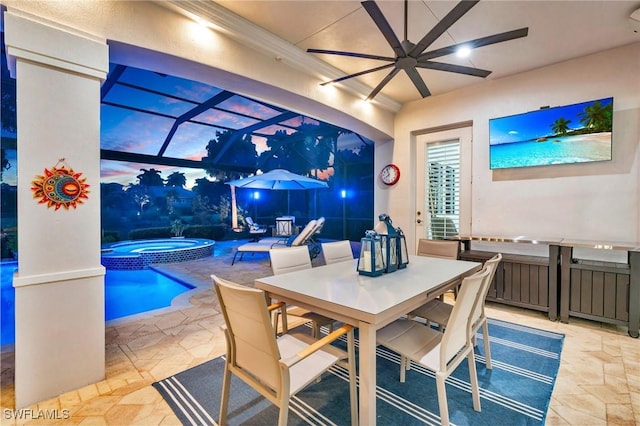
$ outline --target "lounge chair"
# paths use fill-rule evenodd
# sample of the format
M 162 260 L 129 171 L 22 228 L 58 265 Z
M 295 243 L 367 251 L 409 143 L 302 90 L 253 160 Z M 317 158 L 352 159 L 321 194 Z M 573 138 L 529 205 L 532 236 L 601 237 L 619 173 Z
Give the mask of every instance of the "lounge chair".
M 324 222 L 324 218 L 319 218 L 323 220 L 311 220 L 299 234 L 293 235 L 287 239 L 277 238 L 266 238 L 256 242 L 251 242 L 241 245 L 237 248 L 232 261 L 233 266 L 239 253 L 240 256 L 237 260 L 241 260 L 245 252 L 255 253 L 267 253 L 272 249 L 284 247 L 301 246 L 308 245 L 311 258 L 315 258 L 321 251 L 317 242 L 312 238 Z
M 267 227 L 256 224 L 250 216 L 245 217 L 245 221 L 249 228 L 249 233 L 252 237 L 252 241 L 256 242 L 260 240 L 260 237 L 264 236 L 268 231 Z

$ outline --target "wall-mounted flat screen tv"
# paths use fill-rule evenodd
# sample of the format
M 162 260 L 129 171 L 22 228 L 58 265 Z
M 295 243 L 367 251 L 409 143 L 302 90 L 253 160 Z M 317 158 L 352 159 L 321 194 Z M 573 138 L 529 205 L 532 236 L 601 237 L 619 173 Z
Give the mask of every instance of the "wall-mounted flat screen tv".
M 490 157 L 490 169 L 496 169 L 551 165 L 612 160 L 612 141 L 613 97 L 568 105 L 542 109 L 521 114 L 491 119 L 489 121 Z

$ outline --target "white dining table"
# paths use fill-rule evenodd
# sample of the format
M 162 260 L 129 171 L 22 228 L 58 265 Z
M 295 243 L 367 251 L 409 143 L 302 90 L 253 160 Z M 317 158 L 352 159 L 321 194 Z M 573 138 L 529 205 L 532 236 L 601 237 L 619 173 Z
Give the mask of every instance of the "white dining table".
M 458 283 L 461 278 L 472 274 L 481 268 L 481 263 L 417 256 L 410 256 L 410 262 L 406 268 L 377 277 L 360 276 L 356 269 L 357 261 L 348 261 L 272 276 L 256 279 L 255 286 L 265 291 L 272 298 L 304 308 L 359 328 L 359 422 L 363 425 L 372 426 L 376 424 L 376 331 L 419 306 L 437 297 Z

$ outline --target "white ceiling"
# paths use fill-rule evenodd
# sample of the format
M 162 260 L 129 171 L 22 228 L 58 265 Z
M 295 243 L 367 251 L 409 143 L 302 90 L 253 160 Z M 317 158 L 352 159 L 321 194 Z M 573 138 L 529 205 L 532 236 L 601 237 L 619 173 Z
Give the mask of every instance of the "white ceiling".
M 527 37 L 479 48 L 467 59 L 460 59 L 452 55 L 441 57 L 438 61 L 491 70 L 486 80 L 491 80 L 619 46 L 640 41 L 640 33 L 633 31 L 628 19 L 631 13 L 640 7 L 640 0 L 628 1 L 560 1 L 482 0 L 453 25 L 426 50 L 430 50 L 528 26 L 529 32 Z M 306 53 L 307 48 L 337 50 L 394 57 L 393 51 L 359 1 L 350 0 L 322 1 L 309 0 L 257 1 L 218 0 L 218 5 L 208 4 L 220 11 L 219 5 L 270 33 L 287 42 L 283 46 L 290 46 L 291 57 L 300 63 L 307 56 L 316 56 L 309 61 L 321 60 L 340 70 L 337 74 L 327 76 L 331 79 L 383 65 L 388 62 L 349 57 Z M 457 1 L 424 1 L 410 0 L 408 7 L 408 39 L 415 44 L 456 5 Z M 439 94 L 485 81 L 481 78 L 441 71 L 419 69 L 420 74 L 433 95 Z M 383 89 L 378 96 L 390 99 L 402 104 L 422 97 L 404 72 L 399 72 Z M 378 0 L 377 4 L 400 40 L 404 39 L 404 2 L 400 0 Z M 243 43 L 260 46 L 264 39 L 264 50 L 268 52 L 272 43 L 266 43 L 265 32 L 246 23 L 236 35 Z M 370 91 L 388 74 L 388 69 L 354 78 L 353 84 L 365 83 L 365 91 Z M 280 46 L 277 55 L 288 55 L 287 49 Z

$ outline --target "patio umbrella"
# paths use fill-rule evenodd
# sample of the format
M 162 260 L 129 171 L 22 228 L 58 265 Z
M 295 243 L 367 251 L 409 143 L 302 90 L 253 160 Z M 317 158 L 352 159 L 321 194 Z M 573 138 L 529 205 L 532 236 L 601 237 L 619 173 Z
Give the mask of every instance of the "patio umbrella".
M 228 185 L 240 188 L 280 190 L 305 190 L 323 188 L 329 188 L 326 182 L 296 174 L 284 169 L 275 169 L 268 172 L 250 177 L 227 182 Z M 289 215 L 289 196 L 288 198 L 287 213 Z

